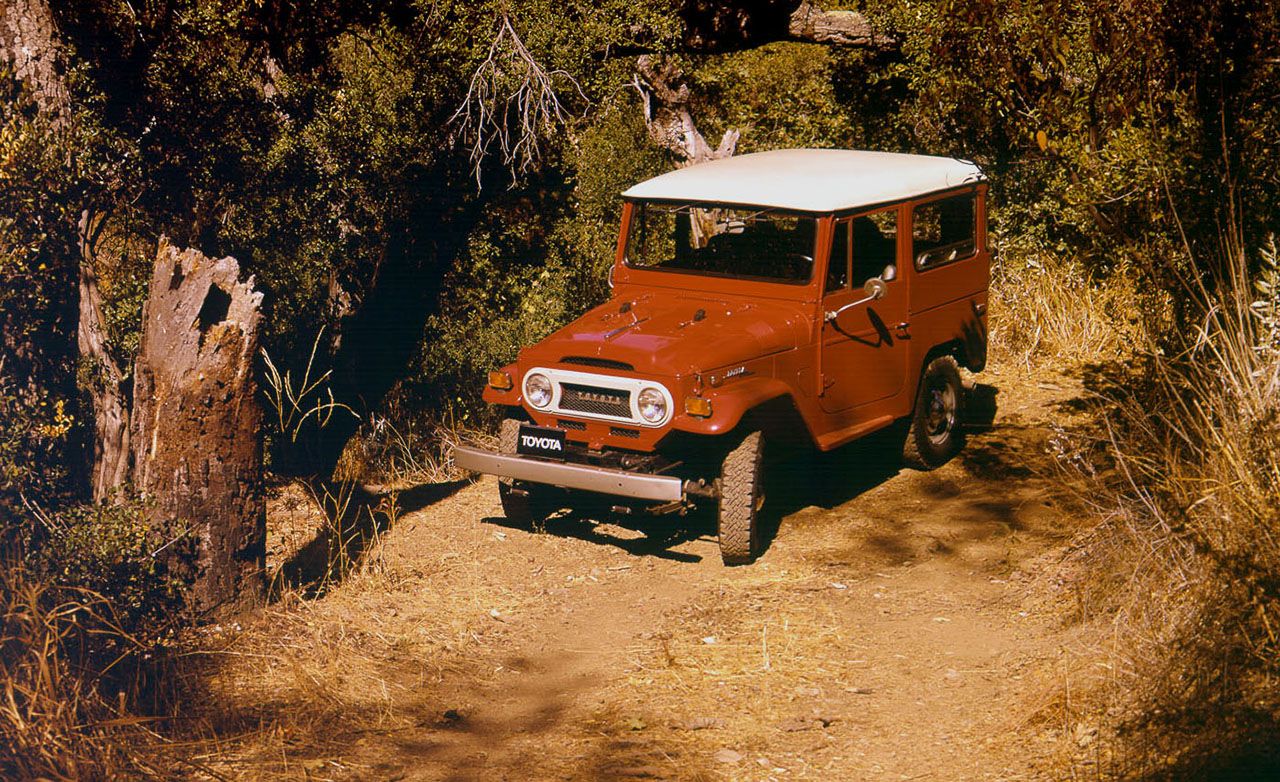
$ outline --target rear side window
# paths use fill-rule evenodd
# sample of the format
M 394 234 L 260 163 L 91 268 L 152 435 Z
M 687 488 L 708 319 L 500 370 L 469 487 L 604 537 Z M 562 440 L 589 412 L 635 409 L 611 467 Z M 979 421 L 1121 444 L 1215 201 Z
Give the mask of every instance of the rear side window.
M 913 209 L 912 232 L 914 262 L 917 269 L 924 270 L 972 256 L 976 253 L 976 195 L 971 193 L 947 198 L 917 206 Z

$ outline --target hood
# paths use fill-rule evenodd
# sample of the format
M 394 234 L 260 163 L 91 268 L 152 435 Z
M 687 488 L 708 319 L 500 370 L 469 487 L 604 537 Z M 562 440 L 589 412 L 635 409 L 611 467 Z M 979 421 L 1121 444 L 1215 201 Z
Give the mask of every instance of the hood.
M 796 347 L 806 338 L 804 313 L 813 306 L 805 303 L 719 298 L 686 294 L 662 295 L 649 292 L 630 298 L 613 300 L 590 311 L 525 352 L 521 359 L 538 363 L 556 363 L 571 357 L 629 363 L 640 373 L 669 376 L 683 375 L 743 362 Z

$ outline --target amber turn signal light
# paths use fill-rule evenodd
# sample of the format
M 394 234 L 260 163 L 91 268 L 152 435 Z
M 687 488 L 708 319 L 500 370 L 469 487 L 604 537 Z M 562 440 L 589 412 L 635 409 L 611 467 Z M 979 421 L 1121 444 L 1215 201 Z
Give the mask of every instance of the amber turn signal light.
M 712 405 L 710 400 L 700 397 L 690 396 L 685 398 L 684 403 L 684 408 L 686 413 L 691 416 L 706 418 L 712 416 Z
M 488 382 L 489 386 L 495 389 L 504 391 L 509 390 L 513 387 L 513 382 L 511 377 L 508 373 L 499 371 L 491 371 L 488 375 Z

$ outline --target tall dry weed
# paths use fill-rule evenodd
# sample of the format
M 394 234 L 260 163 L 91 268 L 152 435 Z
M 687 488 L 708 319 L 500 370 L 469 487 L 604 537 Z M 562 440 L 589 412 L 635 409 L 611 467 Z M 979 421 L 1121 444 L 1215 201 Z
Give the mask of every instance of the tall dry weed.
M 134 715 L 134 708 L 148 696 L 146 646 L 123 629 L 109 600 L 85 589 L 60 587 L 11 562 L 0 568 L 0 779 L 106 780 L 157 774 L 144 757 L 143 750 L 153 742 L 142 725 L 148 720 Z
M 1128 374 L 1118 373 L 1106 393 L 1111 404 L 1105 440 L 1109 457 L 1090 478 L 1092 494 L 1110 519 L 1094 550 L 1111 563 L 1102 590 L 1113 592 L 1117 683 L 1128 736 L 1127 764 L 1116 775 L 1158 778 L 1199 778 L 1204 774 L 1280 770 L 1280 759 L 1266 754 L 1275 748 L 1280 724 L 1280 260 L 1274 240 L 1259 255 L 1252 274 L 1245 254 L 1233 240 L 1226 243 L 1220 274 L 1210 283 L 1187 282 L 1186 294 L 1199 316 L 1189 327 L 1146 349 Z

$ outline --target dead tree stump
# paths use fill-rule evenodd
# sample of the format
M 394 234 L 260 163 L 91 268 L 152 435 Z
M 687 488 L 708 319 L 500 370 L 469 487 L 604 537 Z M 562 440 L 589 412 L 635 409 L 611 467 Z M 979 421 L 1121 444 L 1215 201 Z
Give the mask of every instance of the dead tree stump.
M 229 256 L 215 261 L 194 250 L 179 251 L 162 238 L 144 311 L 143 335 L 136 365 L 131 439 L 136 487 L 146 500 L 151 528 L 175 535 L 187 531 L 170 552 L 187 551 L 185 559 L 171 553 L 167 564 L 190 583 L 189 605 L 202 615 L 226 616 L 259 603 L 265 591 L 265 503 L 263 490 L 262 415 L 254 369 L 262 294 L 253 290 L 253 279 L 240 283 L 238 262 Z

